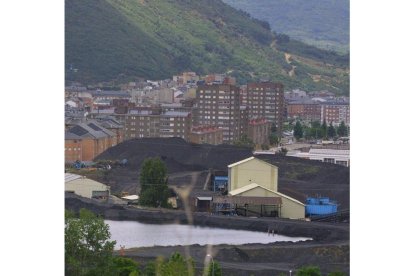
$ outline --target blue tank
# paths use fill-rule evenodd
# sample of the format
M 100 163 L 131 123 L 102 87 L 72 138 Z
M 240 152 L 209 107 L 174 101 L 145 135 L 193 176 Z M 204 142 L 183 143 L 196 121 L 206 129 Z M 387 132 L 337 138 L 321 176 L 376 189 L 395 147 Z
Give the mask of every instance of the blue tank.
M 326 215 L 330 214 L 338 212 L 337 211 L 337 206 L 338 206 L 336 202 L 332 201 L 327 197 L 322 197 L 320 198 L 307 198 L 306 201 L 305 212 L 306 216 L 319 215 Z

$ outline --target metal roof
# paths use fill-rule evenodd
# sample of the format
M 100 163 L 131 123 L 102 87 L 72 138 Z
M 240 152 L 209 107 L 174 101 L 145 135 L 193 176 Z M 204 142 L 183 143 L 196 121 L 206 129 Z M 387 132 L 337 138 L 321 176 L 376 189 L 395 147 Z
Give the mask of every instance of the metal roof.
M 72 136 L 79 140 L 78 136 L 82 138 L 90 137 L 98 139 L 100 138 L 104 138 L 110 136 L 115 136 L 115 133 L 102 127 L 97 123 L 94 121 L 89 121 L 86 123 L 80 123 L 68 130 L 68 133 L 72 133 L 76 135 L 76 136 Z M 64 137 L 67 139 L 75 139 L 73 138 L 67 138 L 65 137 L 69 137 L 69 135 Z
M 253 157 L 250 157 L 246 159 L 242 160 L 232 164 L 228 165 L 229 168 L 233 167 L 238 165 L 249 161 L 254 159 L 256 157 L 251 156 Z
M 309 150 L 309 154 L 313 154 L 328 155 L 344 155 L 349 156 L 350 152 L 350 150 L 332 149 L 316 149 L 312 148 Z
M 229 194 L 235 196 L 233 195 L 237 195 L 253 189 L 258 187 L 262 187 L 261 186 L 255 183 L 250 183 L 252 184 L 249 184 L 240 188 L 229 191 Z
M 77 135 L 74 133 L 73 133 L 66 131 L 65 134 L 65 140 L 81 140 L 82 138 L 81 136 Z
M 92 93 L 93 97 L 102 96 L 106 96 L 123 97 L 130 97 L 130 94 L 128 92 L 122 91 L 93 91 Z
M 84 176 L 69 173 L 65 173 L 65 183 L 78 179 L 83 177 Z
M 303 203 L 293 198 L 279 192 L 274 191 L 266 188 L 256 183 L 252 183 L 250 184 L 245 186 L 231 191 L 230 190 L 229 195 L 236 196 L 244 192 L 254 189 L 258 187 L 262 189 L 266 190 L 273 193 L 278 196 L 286 198 L 289 200 L 293 201 L 302 205 L 304 205 Z M 239 197 L 243 197 L 245 196 L 241 196 Z M 261 198 L 263 197 L 258 197 Z
M 212 197 L 197 197 L 198 200 L 203 201 L 207 201 L 205 200 L 211 201 L 212 199 Z
M 254 159 L 255 159 L 268 165 L 269 166 L 271 166 L 277 169 L 278 169 L 278 167 L 274 165 L 260 159 L 256 158 L 253 156 L 249 158 L 248 158 L 232 164 L 228 165 L 228 168 L 231 168 L 235 166 L 239 165 L 243 163 L 248 162 Z
M 122 199 L 131 200 L 138 200 L 139 198 L 139 196 L 137 195 L 130 195 L 122 197 Z

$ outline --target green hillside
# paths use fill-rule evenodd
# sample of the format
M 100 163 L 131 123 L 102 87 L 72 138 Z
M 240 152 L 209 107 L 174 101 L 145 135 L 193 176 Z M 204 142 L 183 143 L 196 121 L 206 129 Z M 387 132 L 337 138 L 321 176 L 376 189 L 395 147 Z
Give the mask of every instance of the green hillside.
M 349 69 L 348 60 L 337 59 L 338 55 L 318 49 L 305 53 L 302 48 L 308 47 L 303 44 L 290 46 L 294 40 L 284 39 L 277 40 L 267 24 L 229 6 L 218 0 L 90 0 L 65 0 L 65 48 L 66 80 L 75 80 L 86 83 L 141 77 L 152 79 L 170 78 L 174 74 L 189 70 L 202 74 L 213 72 L 222 73 L 227 72 L 237 77 L 239 84 L 262 78 L 283 82 L 287 88 L 301 88 L 309 90 L 327 89 L 340 94 L 349 94 Z M 333 54 L 336 58 L 329 58 L 329 54 Z M 286 51 L 292 55 L 287 56 Z
M 344 53 L 349 51 L 349 36 L 350 4 L 350 0 L 252 0 L 222 0 L 235 8 L 248 12 L 253 17 L 269 22 L 272 30 L 278 33 L 284 33 L 294 38 L 312 45 L 325 49 L 338 51 Z

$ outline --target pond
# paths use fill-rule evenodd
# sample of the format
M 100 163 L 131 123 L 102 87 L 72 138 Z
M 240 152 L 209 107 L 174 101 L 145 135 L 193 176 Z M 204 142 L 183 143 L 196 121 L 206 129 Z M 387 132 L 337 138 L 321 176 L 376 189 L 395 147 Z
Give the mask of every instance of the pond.
M 117 243 L 115 248 L 119 250 L 121 245 L 127 248 L 141 247 L 162 246 L 188 245 L 195 244 L 203 245 L 210 244 L 214 245 L 221 244 L 241 245 L 242 244 L 257 243 L 264 244 L 282 241 L 290 241 L 295 242 L 300 241 L 311 240 L 311 238 L 301 237 L 291 237 L 275 234 L 273 235 L 266 232 L 260 232 L 241 230 L 236 230 L 175 224 L 146 224 L 134 221 L 120 221 L 104 220 L 109 225 L 111 234 L 111 240 L 115 240 Z

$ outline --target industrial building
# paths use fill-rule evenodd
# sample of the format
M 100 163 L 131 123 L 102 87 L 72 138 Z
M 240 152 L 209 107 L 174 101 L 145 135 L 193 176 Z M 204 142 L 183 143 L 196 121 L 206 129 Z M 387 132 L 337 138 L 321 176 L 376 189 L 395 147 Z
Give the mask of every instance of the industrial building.
M 297 157 L 312 160 L 316 160 L 329 163 L 336 164 L 348 167 L 350 166 L 350 151 L 341 149 L 326 149 L 312 148 L 307 151 L 301 151 L 297 150 L 287 152 L 287 156 Z
M 96 181 L 87 178 L 83 176 L 69 173 L 65 173 L 65 192 L 74 193 L 85 198 L 98 199 L 103 201 L 107 201 L 110 195 L 110 187 L 106 185 Z
M 273 209 L 270 213 L 272 216 L 276 216 L 284 218 L 301 219 L 305 217 L 305 205 L 299 201 L 284 194 L 278 192 L 278 167 L 261 160 L 254 157 L 251 157 L 232 164 L 228 166 L 228 197 L 218 197 L 213 199 L 213 204 L 216 209 L 225 208 L 225 209 L 232 208 L 244 210 L 246 215 L 250 213 L 262 216 L 268 212 L 265 210 Z

